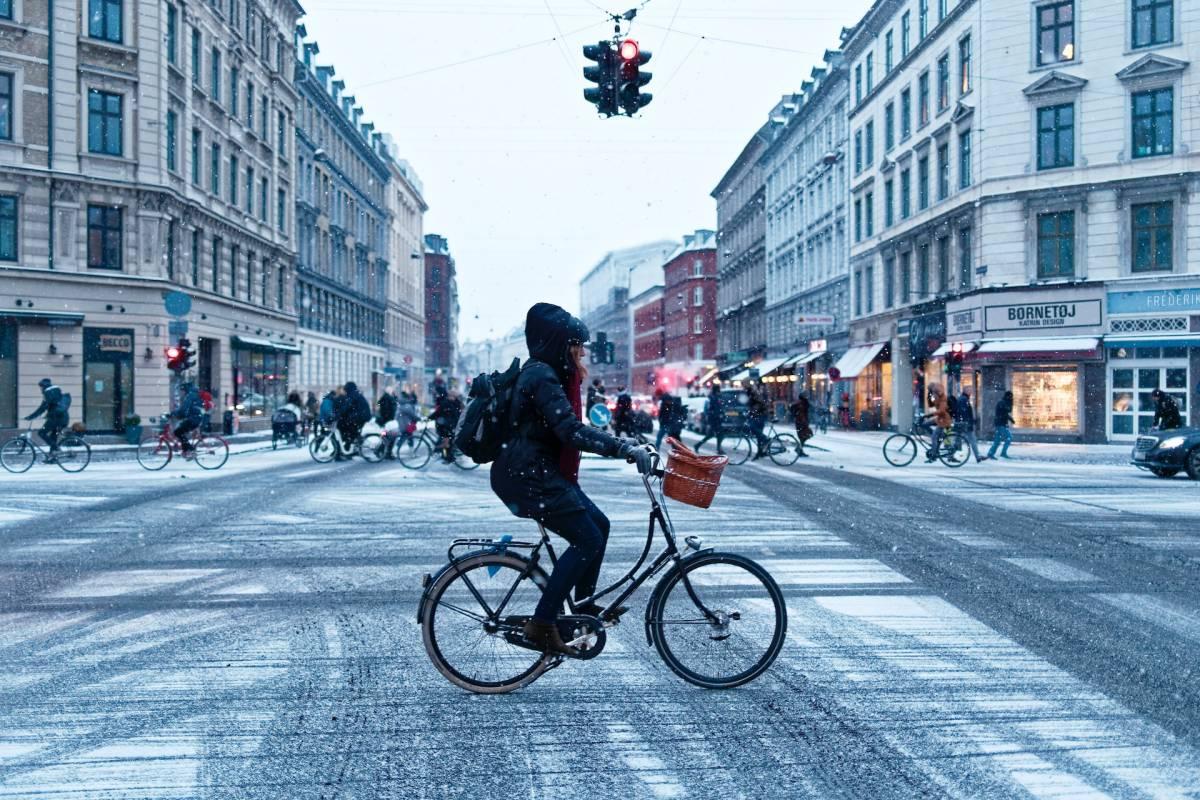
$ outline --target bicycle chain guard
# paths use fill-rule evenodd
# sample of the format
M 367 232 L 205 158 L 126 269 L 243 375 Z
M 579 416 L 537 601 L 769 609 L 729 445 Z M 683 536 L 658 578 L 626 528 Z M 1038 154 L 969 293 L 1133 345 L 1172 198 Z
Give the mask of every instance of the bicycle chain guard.
M 557 622 L 561 638 L 567 644 L 579 651 L 579 655 L 569 656 L 562 654 L 552 654 L 557 657 L 578 660 L 591 660 L 603 651 L 606 640 L 606 633 L 603 623 L 597 618 L 585 615 L 565 615 L 558 618 Z M 503 638 L 511 644 L 528 649 L 541 650 L 525 639 L 520 630 L 510 630 L 503 633 Z M 506 625 L 523 626 L 528 617 L 507 617 L 504 621 Z

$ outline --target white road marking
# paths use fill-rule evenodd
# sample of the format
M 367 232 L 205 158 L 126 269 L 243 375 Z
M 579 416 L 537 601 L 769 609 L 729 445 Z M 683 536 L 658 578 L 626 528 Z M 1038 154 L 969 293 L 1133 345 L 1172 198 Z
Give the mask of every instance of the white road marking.
M 608 723 L 608 738 L 625 763 L 648 788 L 656 798 L 680 798 L 685 796 L 684 789 L 675 776 L 668 771 L 665 764 L 644 744 L 635 730 L 627 723 Z
M 1047 580 L 1063 583 L 1070 583 L 1093 582 L 1099 580 L 1090 573 L 1053 559 L 1041 557 L 1012 557 L 1003 560 Z

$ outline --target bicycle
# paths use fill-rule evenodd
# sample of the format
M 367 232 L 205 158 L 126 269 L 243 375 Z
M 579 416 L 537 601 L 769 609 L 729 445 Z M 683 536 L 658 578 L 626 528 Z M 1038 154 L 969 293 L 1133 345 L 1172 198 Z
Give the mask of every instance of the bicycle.
M 763 433 L 768 436 L 767 454 L 776 465 L 783 466 L 789 466 L 795 463 L 800 457 L 801 447 L 799 439 L 793 433 L 778 433 L 775 428 L 775 421 L 770 421 L 768 430 Z
M 821 408 L 817 410 L 816 421 L 817 429 L 821 434 L 825 434 L 828 432 L 828 428 L 831 416 L 831 411 L 827 408 Z
M 339 430 L 334 426 L 329 428 L 320 427 L 313 436 L 309 445 L 310 457 L 318 463 L 329 463 L 335 459 L 339 450 L 345 458 L 360 456 L 369 463 L 377 463 L 383 459 L 386 451 L 386 444 L 383 436 L 378 433 L 371 433 L 357 436 L 347 445 L 343 440 Z
M 570 614 L 559 618 L 560 633 L 576 655 L 546 653 L 524 639 L 523 629 L 547 584 L 548 576 L 538 563 L 544 547 L 553 566 L 558 561 L 546 529 L 539 523 L 539 542 L 460 538 L 448 550 L 449 563 L 435 575 L 425 574 L 417 617 L 426 651 L 435 668 L 452 683 L 473 693 L 502 694 L 525 687 L 567 659 L 590 660 L 603 652 L 608 629 L 620 622 L 614 611 L 650 579 L 668 567 L 651 594 L 644 617 L 646 638 L 669 668 L 683 680 L 704 688 L 734 688 L 761 676 L 778 657 L 786 637 L 787 609 L 781 590 L 764 567 L 747 558 L 703 547 L 698 538 L 688 536 L 682 553 L 662 493 L 663 472 L 656 452 L 650 474 L 640 476 L 651 502 L 647 540 L 637 563 L 617 582 L 585 599 L 566 602 Z M 575 614 L 577 608 L 617 592 L 598 617 Z M 657 529 L 665 537 L 665 548 L 644 570 Z
M 920 452 L 933 453 L 932 428 L 927 425 L 917 425 L 911 433 L 895 433 L 885 441 L 882 449 L 886 461 L 894 467 L 905 467 L 912 463 Z M 968 460 L 970 453 L 965 440 L 957 431 L 945 430 L 942 436 L 936 458 L 948 467 L 954 468 L 961 467 Z
M 419 429 L 419 433 L 403 435 L 398 439 L 394 447 L 395 458 L 406 468 L 416 470 L 424 468 L 431 460 L 434 452 L 443 452 L 442 439 L 429 425 L 430 420 L 425 419 Z M 466 471 L 477 469 L 480 465 L 459 450 L 451 438 L 449 444 L 451 462 L 460 469 Z
M 28 471 L 39 457 L 45 463 L 55 463 L 66 473 L 79 473 L 90 464 L 91 448 L 79 433 L 68 431 L 59 437 L 57 449 L 50 450 L 42 448 L 33 438 L 32 423 L 28 429 L 6 443 L 0 450 L 0 463 L 7 471 L 18 474 Z
M 139 444 L 136 455 L 138 463 L 144 468 L 150 471 L 159 471 L 165 468 L 173 459 L 177 451 L 184 454 L 181 440 L 176 435 L 169 418 L 164 418 L 157 434 L 152 434 Z M 223 438 L 210 432 L 204 433 L 201 426 L 188 433 L 192 446 L 191 457 L 203 470 L 215 470 L 223 467 L 229 457 L 229 445 Z

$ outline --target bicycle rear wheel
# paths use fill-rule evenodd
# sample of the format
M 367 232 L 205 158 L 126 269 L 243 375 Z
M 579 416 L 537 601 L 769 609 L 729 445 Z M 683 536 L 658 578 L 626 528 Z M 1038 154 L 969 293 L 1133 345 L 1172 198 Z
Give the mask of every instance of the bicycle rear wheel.
M 706 553 L 685 560 L 663 578 L 652 596 L 648 615 L 652 642 L 668 667 L 686 681 L 705 688 L 733 688 L 755 679 L 768 669 L 781 651 L 786 635 L 787 611 L 781 590 L 766 570 L 752 560 L 734 554 Z
M 789 466 L 795 463 L 799 458 L 799 441 L 794 435 L 784 433 L 775 436 L 770 440 L 768 453 L 772 461 L 779 466 Z
M 724 451 L 731 465 L 740 465 L 745 463 L 749 459 L 755 448 L 755 445 L 749 437 L 742 435 L 733 436 L 725 439 Z
M 963 466 L 970 457 L 970 451 L 964 436 L 952 431 L 943 436 L 938 458 L 948 467 L 955 468 Z
M 415 470 L 424 468 L 429 462 L 432 457 L 432 447 L 424 437 L 411 437 L 397 443 L 395 449 L 396 457 L 404 467 Z
M 363 438 L 360 444 L 360 452 L 364 460 L 370 463 L 378 463 L 383 459 L 386 449 L 386 443 L 382 436 L 378 434 L 369 434 Z
M 228 444 L 221 438 L 211 433 L 202 437 L 197 443 L 195 449 L 195 460 L 202 469 L 209 470 L 219 469 L 227 462 L 229 455 Z
M 144 439 L 139 445 L 137 452 L 137 460 L 142 467 L 151 471 L 157 471 L 166 467 L 173 458 L 173 448 L 161 437 L 156 435 L 152 438 Z
M 11 473 L 24 473 L 31 468 L 36 458 L 36 450 L 32 443 L 23 438 L 15 438 L 6 443 L 0 450 L 0 464 Z
M 83 438 L 75 434 L 68 434 L 60 439 L 56 462 L 63 471 L 70 473 L 77 473 L 82 471 L 89 465 L 91 452 L 90 447 Z
M 513 555 L 486 552 L 467 556 L 457 562 L 455 569 L 445 570 L 427 589 L 420 621 L 425 649 L 435 668 L 452 683 L 471 692 L 486 694 L 507 693 L 528 685 L 549 667 L 553 659 L 540 652 L 512 644 L 504 637 L 504 633 L 521 629 L 524 619 L 532 615 L 546 582 L 546 575 L 537 568 L 526 578 L 527 561 Z M 505 618 L 520 618 L 506 624 Z
M 894 467 L 905 467 L 912 463 L 918 454 L 919 448 L 916 440 L 908 434 L 897 433 L 889 437 L 883 445 L 883 454 L 886 461 Z
M 310 455 L 315 462 L 319 463 L 327 463 L 332 462 L 336 454 L 337 443 L 331 433 L 317 434 L 310 444 L 309 449 Z
M 466 455 L 456 446 L 451 446 L 453 462 L 458 468 L 465 471 L 469 471 L 477 469 L 480 465 L 470 457 Z

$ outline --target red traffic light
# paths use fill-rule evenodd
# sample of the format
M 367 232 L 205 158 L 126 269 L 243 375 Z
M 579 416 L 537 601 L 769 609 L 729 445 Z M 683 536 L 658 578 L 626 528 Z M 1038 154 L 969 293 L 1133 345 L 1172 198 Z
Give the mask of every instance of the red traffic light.
M 952 352 L 958 354 L 962 354 L 964 351 L 964 345 L 960 342 L 956 342 L 951 345 Z
M 166 356 L 171 362 L 179 359 L 181 352 L 180 348 L 174 346 L 170 346 L 165 349 Z
M 625 61 L 633 61 L 637 60 L 640 52 L 639 44 L 634 40 L 630 39 L 626 39 L 619 45 L 619 55 Z

